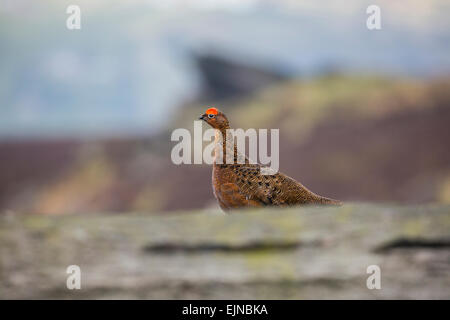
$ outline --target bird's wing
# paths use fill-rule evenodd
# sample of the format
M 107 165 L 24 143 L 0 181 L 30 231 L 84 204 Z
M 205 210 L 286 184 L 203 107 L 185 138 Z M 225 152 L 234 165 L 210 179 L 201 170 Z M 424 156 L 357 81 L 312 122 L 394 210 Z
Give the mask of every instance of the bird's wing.
M 286 203 L 284 198 L 279 196 L 282 194 L 282 176 L 278 173 L 274 175 L 264 175 L 260 173 L 261 166 L 257 165 L 236 165 L 232 170 L 236 177 L 236 184 L 239 188 L 240 192 L 246 199 L 256 201 L 263 205 L 276 205 L 281 206 Z
M 237 165 L 232 169 L 236 177 L 236 183 L 239 188 L 239 192 L 247 199 L 259 202 L 263 205 L 269 205 L 284 206 L 307 203 L 337 204 L 334 200 L 322 197 L 310 191 L 300 183 L 286 175 L 282 173 L 278 172 L 272 175 L 265 175 L 261 173 L 261 166 L 257 165 L 246 165 Z
M 278 200 L 289 205 L 303 204 L 307 203 L 314 204 L 320 204 L 339 205 L 342 203 L 340 201 L 323 197 L 314 193 L 297 181 L 290 177 L 281 173 L 278 173 L 276 179 L 279 181 L 280 189 Z

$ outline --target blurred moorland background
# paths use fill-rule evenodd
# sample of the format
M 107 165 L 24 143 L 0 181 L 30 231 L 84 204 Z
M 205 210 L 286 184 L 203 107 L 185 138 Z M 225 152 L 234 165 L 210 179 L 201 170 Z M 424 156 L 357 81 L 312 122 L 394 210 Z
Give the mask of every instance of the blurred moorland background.
M 183 127 L 192 130 L 194 121 L 207 105 L 217 106 L 227 114 L 235 128 L 280 128 L 280 170 L 298 180 L 317 193 L 348 201 L 393 202 L 408 204 L 450 201 L 450 19 L 450 4 L 445 0 L 396 2 L 390 1 L 331 1 L 325 6 L 315 1 L 196 1 L 105 1 L 1 1 L 0 21 L 0 212 L 52 214 L 106 212 L 133 212 L 168 213 L 172 211 L 216 206 L 210 184 L 211 167 L 204 165 L 173 165 L 170 159 L 172 129 Z M 366 26 L 366 7 L 377 3 L 382 9 L 382 30 L 369 31 Z M 66 9 L 72 3 L 81 7 L 81 30 L 68 30 Z

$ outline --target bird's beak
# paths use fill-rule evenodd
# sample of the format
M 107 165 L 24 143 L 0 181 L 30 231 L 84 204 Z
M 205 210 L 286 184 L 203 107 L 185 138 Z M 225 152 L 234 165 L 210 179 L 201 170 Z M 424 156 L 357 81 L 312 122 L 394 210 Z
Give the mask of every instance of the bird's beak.
M 201 120 L 205 120 L 206 114 L 203 114 L 197 119 Z

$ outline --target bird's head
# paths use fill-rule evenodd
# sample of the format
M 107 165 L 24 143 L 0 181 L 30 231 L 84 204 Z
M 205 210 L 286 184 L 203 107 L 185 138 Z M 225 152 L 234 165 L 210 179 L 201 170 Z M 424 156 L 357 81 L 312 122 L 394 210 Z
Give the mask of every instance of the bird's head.
M 220 130 L 229 128 L 229 124 L 228 120 L 224 114 L 217 109 L 213 107 L 212 108 L 208 108 L 205 113 L 200 116 L 199 119 L 204 121 L 214 128 Z

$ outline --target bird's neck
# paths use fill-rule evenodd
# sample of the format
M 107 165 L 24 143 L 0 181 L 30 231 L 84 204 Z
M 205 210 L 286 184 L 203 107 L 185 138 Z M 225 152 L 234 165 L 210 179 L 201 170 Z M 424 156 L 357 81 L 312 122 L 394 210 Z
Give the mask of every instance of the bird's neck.
M 230 130 L 229 131 L 230 127 L 225 127 L 227 128 L 216 129 L 215 136 L 215 146 L 214 153 L 215 151 L 214 160 L 214 165 L 219 164 L 223 164 L 238 163 L 238 156 L 237 147 L 234 142 L 234 137 Z M 227 161 L 227 156 L 229 157 Z

